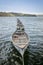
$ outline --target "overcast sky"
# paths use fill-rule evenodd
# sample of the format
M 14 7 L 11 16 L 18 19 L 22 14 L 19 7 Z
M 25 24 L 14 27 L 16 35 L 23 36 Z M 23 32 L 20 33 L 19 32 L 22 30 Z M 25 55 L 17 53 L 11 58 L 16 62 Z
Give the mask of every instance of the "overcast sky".
M 4 11 L 3 12 L 5 11 L 16 12 L 31 13 L 43 13 L 43 0 L 0 0 L 0 11 Z

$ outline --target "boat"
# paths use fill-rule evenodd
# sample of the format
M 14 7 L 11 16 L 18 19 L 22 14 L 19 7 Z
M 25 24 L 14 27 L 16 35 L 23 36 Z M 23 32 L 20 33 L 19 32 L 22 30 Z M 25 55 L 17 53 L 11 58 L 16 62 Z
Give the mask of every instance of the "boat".
M 17 26 L 16 30 L 12 35 L 12 40 L 14 47 L 21 53 L 22 57 L 23 55 L 25 51 L 25 50 L 29 44 L 29 39 L 27 33 L 25 31 L 24 26 L 20 20 L 18 18 L 17 20 Z

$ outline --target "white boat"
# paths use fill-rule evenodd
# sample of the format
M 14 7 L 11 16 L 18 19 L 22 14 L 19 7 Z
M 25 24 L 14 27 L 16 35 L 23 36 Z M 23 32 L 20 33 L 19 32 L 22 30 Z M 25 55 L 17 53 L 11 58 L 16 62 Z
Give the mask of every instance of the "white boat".
M 23 56 L 25 50 L 29 44 L 29 40 L 28 36 L 25 32 L 24 26 L 20 20 L 18 18 L 17 20 L 17 26 L 16 30 L 12 35 L 12 41 L 14 46 L 21 54 Z

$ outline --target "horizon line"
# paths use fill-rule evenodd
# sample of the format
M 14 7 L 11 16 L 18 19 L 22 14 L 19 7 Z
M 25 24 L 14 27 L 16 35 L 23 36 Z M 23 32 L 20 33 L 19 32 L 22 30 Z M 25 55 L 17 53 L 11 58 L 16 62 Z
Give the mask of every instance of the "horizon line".
M 31 12 L 33 13 L 29 12 L 20 12 L 8 11 L 0 11 L 0 12 L 4 12 L 9 13 L 10 12 L 17 13 L 28 14 L 32 14 L 39 15 L 43 15 L 43 13 L 39 13 L 35 12 L 36 13 Z

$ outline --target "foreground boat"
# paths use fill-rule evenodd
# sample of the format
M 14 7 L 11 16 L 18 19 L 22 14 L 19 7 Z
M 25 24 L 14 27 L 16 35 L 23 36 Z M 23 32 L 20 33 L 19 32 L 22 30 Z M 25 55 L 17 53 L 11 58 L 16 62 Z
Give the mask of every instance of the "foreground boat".
M 24 52 L 27 47 L 29 43 L 29 39 L 27 34 L 25 32 L 24 26 L 18 18 L 17 20 L 17 28 L 15 32 L 14 32 L 12 36 L 12 40 L 13 44 L 15 47 L 21 54 L 23 57 Z

